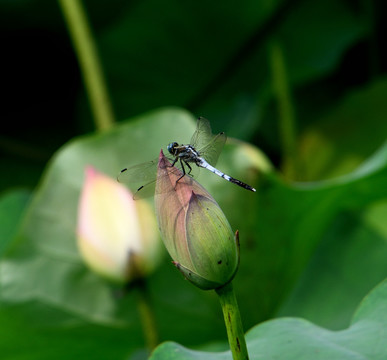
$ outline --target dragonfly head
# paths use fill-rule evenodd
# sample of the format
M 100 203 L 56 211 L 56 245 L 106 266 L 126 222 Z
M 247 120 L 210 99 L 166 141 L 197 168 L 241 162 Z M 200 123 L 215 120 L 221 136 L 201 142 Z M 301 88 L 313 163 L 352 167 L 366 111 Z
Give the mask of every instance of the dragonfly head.
M 175 155 L 175 150 L 177 146 L 178 148 L 178 143 L 176 142 L 172 142 L 174 143 L 170 143 L 167 148 L 170 154 Z

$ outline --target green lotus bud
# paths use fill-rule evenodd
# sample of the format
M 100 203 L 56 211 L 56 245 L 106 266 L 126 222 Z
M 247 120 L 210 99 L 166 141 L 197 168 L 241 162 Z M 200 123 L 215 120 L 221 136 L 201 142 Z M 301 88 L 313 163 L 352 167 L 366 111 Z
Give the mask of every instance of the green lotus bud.
M 238 266 L 239 258 L 239 250 L 237 241 L 225 216 L 217 203 L 203 187 L 188 175 L 181 178 L 182 174 L 176 167 L 172 167 L 161 151 L 159 160 L 155 200 L 156 213 L 162 238 L 167 249 L 175 264 L 185 277 L 197 286 L 203 289 L 215 289 L 229 282 L 235 274 Z
M 125 283 L 148 274 L 160 263 L 161 243 L 158 234 L 156 220 L 150 206 L 142 201 L 134 201 L 133 196 L 126 188 L 115 180 L 99 172 L 89 166 L 86 170 L 86 176 L 79 203 L 78 222 L 77 232 L 78 238 L 78 247 L 83 258 L 90 268 L 101 275 L 117 282 Z

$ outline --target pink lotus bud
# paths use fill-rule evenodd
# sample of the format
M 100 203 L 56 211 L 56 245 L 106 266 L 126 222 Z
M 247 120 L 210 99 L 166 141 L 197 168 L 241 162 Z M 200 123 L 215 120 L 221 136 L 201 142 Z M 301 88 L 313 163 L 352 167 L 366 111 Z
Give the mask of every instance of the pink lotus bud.
M 133 196 L 126 188 L 115 180 L 101 173 L 90 166 L 86 168 L 86 177 L 80 198 L 79 206 L 77 231 L 78 239 L 78 246 L 82 256 L 89 267 L 101 275 L 112 280 L 123 283 L 139 277 L 143 277 L 154 269 L 159 262 L 161 251 L 156 221 L 151 207 L 145 201 L 134 201 Z
M 181 178 L 182 174 L 176 167 L 172 167 L 162 152 L 160 153 L 156 188 L 155 203 L 157 219 L 164 243 L 175 264 L 185 277 L 197 286 L 203 289 L 213 289 L 223 285 L 230 281 L 236 273 L 239 260 L 239 249 L 237 245 L 237 241 L 225 216 L 217 203 L 205 189 L 188 175 Z

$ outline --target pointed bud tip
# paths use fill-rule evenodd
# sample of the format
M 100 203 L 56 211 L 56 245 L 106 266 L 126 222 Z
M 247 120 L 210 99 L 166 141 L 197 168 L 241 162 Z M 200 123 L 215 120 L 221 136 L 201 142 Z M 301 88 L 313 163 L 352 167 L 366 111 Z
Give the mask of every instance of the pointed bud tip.
M 97 174 L 97 170 L 91 165 L 86 165 L 85 170 L 86 178 L 92 178 L 96 176 Z
M 161 149 L 159 154 L 158 163 L 158 168 L 164 169 L 168 166 L 172 166 L 171 165 L 169 161 L 165 156 L 163 150 Z
M 240 243 L 239 238 L 239 230 L 236 230 L 235 234 L 235 238 L 236 242 L 238 244 L 238 248 Z

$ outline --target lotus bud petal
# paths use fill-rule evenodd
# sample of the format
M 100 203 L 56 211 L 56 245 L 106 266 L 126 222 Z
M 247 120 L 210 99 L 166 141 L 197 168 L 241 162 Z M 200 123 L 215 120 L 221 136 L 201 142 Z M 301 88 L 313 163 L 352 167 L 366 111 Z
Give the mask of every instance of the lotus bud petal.
M 116 282 L 125 283 L 139 277 L 143 277 L 152 271 L 159 263 L 161 251 L 156 221 L 151 208 L 146 202 L 133 200 L 133 196 L 129 190 L 115 180 L 101 173 L 89 166 L 86 170 L 86 176 L 80 198 L 78 216 L 78 224 L 77 228 L 78 246 L 83 259 L 90 268 L 99 274 Z

